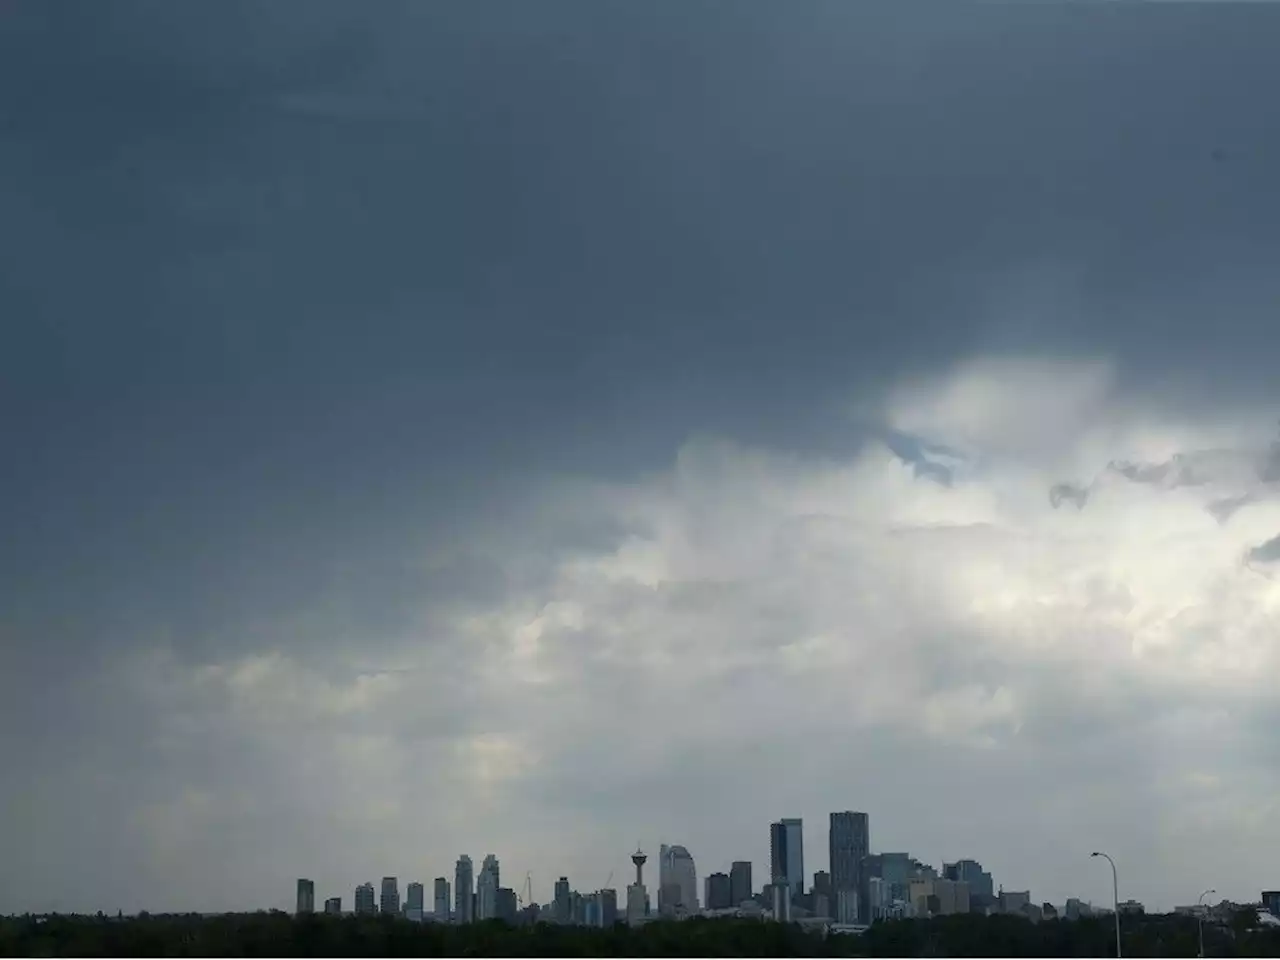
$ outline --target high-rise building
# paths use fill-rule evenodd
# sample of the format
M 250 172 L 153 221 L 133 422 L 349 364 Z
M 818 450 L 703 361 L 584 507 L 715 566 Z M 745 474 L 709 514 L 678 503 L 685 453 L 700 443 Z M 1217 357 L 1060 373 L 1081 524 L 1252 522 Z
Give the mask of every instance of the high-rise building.
M 705 907 L 710 910 L 723 910 L 733 907 L 731 878 L 728 874 L 721 872 L 714 872 L 707 876 L 705 882 Z
M 869 891 L 867 881 L 866 860 L 870 854 L 869 835 L 869 816 L 863 812 L 846 811 L 831 813 L 829 825 L 829 862 L 832 891 L 853 890 L 858 893 L 859 913 L 858 922 L 869 923 Z
M 1264 910 L 1265 910 L 1273 916 L 1280 918 L 1280 891 L 1272 890 L 1270 891 L 1262 891 L 1260 895 L 1260 901 Z
M 456 861 L 454 886 L 455 908 L 454 918 L 456 923 L 471 923 L 474 919 L 474 891 L 473 868 L 471 858 L 464 854 Z
M 893 914 L 892 905 L 898 903 L 911 904 L 909 885 L 912 879 L 930 878 L 932 868 L 920 863 L 905 852 L 886 852 L 868 856 L 864 863 L 864 873 L 867 878 L 867 911 L 874 911 L 878 906 L 889 915 Z M 870 881 L 875 877 L 885 882 L 875 898 L 870 895 Z
M 439 877 L 434 879 L 433 890 L 434 917 L 437 922 L 447 923 L 450 919 L 451 914 L 450 901 L 450 884 L 447 878 Z
M 416 922 L 421 921 L 424 916 L 424 886 L 418 882 L 412 882 L 408 884 L 406 895 L 405 914 L 407 918 Z
M 749 861 L 736 861 L 732 863 L 730 872 L 731 894 L 731 902 L 734 907 L 739 907 L 745 901 L 753 898 L 752 863 Z
M 599 891 L 600 905 L 600 926 L 606 929 L 612 929 L 618 921 L 618 905 L 617 890 L 610 888 L 606 888 Z
M 793 898 L 801 896 L 804 891 L 803 840 L 802 818 L 783 818 L 770 826 L 771 882 L 775 884 L 782 880 L 786 881 Z
M 554 886 L 553 917 L 555 923 L 564 925 L 572 922 L 572 912 L 571 891 L 568 879 L 562 876 L 556 882 Z
M 375 891 L 372 883 L 365 883 L 356 887 L 354 900 L 355 912 L 360 915 L 377 913 Z
M 483 861 L 476 885 L 476 899 L 477 905 L 476 918 L 482 921 L 497 918 L 497 894 L 500 884 L 498 860 L 494 854 L 487 854 Z
M 381 882 L 380 909 L 381 914 L 394 915 L 400 913 L 400 897 L 398 889 L 398 881 L 396 877 L 384 877 Z
M 698 909 L 696 867 L 692 856 L 684 846 L 663 844 L 660 848 L 659 880 L 660 912 L 663 912 L 664 898 L 669 911 L 680 907 L 686 913 L 695 913 Z M 678 888 L 678 894 L 673 898 L 669 892 L 664 896 L 663 891 L 671 887 Z
M 342 911 L 342 902 L 341 897 L 333 897 L 325 900 L 324 905 L 324 913 L 327 915 L 341 915 Z
M 984 870 L 978 861 L 962 859 L 952 863 L 943 863 L 942 877 L 953 882 L 963 882 L 967 884 L 971 898 L 984 906 L 989 906 L 994 900 L 995 893 L 992 875 Z
M 495 900 L 495 918 L 500 920 L 509 925 L 515 925 L 517 921 L 518 909 L 516 894 L 512 888 L 500 887 L 496 889 Z
M 315 901 L 314 884 L 313 880 L 300 878 L 297 882 L 296 891 L 296 913 L 300 915 L 313 913 Z

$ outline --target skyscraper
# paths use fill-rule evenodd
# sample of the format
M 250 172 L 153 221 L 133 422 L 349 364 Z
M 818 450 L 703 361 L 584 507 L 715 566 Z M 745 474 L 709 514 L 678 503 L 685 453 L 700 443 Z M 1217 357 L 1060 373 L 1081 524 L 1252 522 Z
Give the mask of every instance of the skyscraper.
M 372 883 L 365 883 L 357 886 L 355 890 L 354 905 L 356 914 L 362 915 L 376 913 L 375 891 Z
M 450 919 L 451 910 L 450 905 L 450 884 L 447 878 L 439 877 L 434 879 L 433 899 L 434 917 L 437 922 L 447 923 Z
M 477 919 L 482 920 L 494 919 L 498 915 L 497 892 L 499 888 L 499 862 L 494 854 L 487 854 L 483 861 L 476 885 Z
M 556 924 L 569 924 L 572 920 L 572 907 L 569 882 L 567 878 L 562 876 L 556 882 L 554 886 L 553 916 Z
M 325 900 L 324 905 L 324 913 L 327 915 L 341 915 L 342 911 L 342 902 L 341 897 L 333 897 Z
M 664 899 L 668 906 L 676 906 L 670 903 L 670 894 L 663 896 L 662 891 L 677 887 L 679 891 L 676 902 L 686 913 L 695 913 L 698 909 L 696 867 L 692 856 L 684 846 L 662 844 L 660 848 L 659 883 L 660 899 Z
M 715 872 L 708 875 L 705 882 L 706 889 L 705 904 L 708 910 L 723 910 L 732 906 L 731 879 L 729 875 L 721 872 Z
M 606 888 L 599 891 L 600 903 L 600 911 L 599 922 L 602 928 L 611 929 L 617 923 L 618 919 L 617 890 L 610 888 Z
M 802 818 L 783 818 L 770 826 L 771 881 L 775 884 L 785 880 L 794 898 L 802 895 L 804 891 L 803 842 Z
M 474 920 L 473 905 L 473 865 L 470 857 L 464 854 L 456 861 L 454 888 L 455 905 L 454 918 L 456 923 L 470 923 Z
M 751 861 L 736 861 L 732 863 L 730 874 L 731 894 L 731 902 L 734 907 L 740 906 L 743 902 L 752 898 L 753 894 L 752 865 Z
M 314 913 L 314 881 L 301 878 L 297 880 L 296 899 L 296 912 L 299 915 Z
M 856 891 L 858 922 L 870 923 L 869 910 L 870 904 L 866 860 L 869 855 L 869 816 L 863 812 L 831 812 L 829 826 L 829 849 L 830 883 L 839 903 L 839 891 Z
M 424 913 L 424 886 L 418 882 L 411 882 L 407 887 L 405 911 L 406 915 L 410 920 L 422 921 Z
M 992 875 L 984 870 L 978 861 L 962 859 L 955 862 L 943 864 L 943 875 L 947 880 L 968 883 L 971 897 L 978 900 L 985 906 L 994 900 L 995 893 Z
M 495 896 L 495 917 L 510 925 L 515 925 L 518 918 L 518 904 L 515 892 L 512 888 L 498 887 Z
M 398 889 L 398 881 L 396 877 L 383 877 L 381 884 L 380 909 L 381 914 L 394 915 L 400 913 L 400 897 Z

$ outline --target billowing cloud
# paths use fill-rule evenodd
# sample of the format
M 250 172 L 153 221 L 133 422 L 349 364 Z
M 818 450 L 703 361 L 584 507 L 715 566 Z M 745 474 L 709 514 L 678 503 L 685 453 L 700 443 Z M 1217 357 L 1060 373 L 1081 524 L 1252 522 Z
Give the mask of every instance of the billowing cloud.
M 883 428 L 950 452 L 951 483 L 939 484 L 902 458 L 901 444 L 873 439 L 848 457 L 816 459 L 710 437 L 689 440 L 665 469 L 624 482 L 567 477 L 538 484 L 523 516 L 462 541 L 477 570 L 504 568 L 504 591 L 473 591 L 460 603 L 428 598 L 418 620 L 338 648 L 277 647 L 268 627 L 254 652 L 190 661 L 160 646 L 100 677 L 81 696 L 128 697 L 137 709 L 130 743 L 179 770 L 203 755 L 205 776 L 151 774 L 145 797 L 118 784 L 116 797 L 136 799 L 124 822 L 157 876 L 184 859 L 222 858 L 268 899 L 284 903 L 293 874 L 316 875 L 328 892 L 389 872 L 422 878 L 448 872 L 458 852 L 498 852 L 508 869 L 533 872 L 539 888 L 563 872 L 584 886 L 599 885 L 637 840 L 681 839 L 706 871 L 743 856 L 763 864 L 767 821 L 782 814 L 806 817 L 811 862 L 821 864 L 825 813 L 850 806 L 871 811 L 874 844 L 930 858 L 978 856 L 1007 884 L 1047 897 L 1103 893 L 1086 860 L 1094 846 L 1114 851 L 1134 889 L 1167 906 L 1187 895 L 1167 881 L 1171 867 L 1211 874 L 1222 892 L 1243 897 L 1267 878 L 1243 855 L 1274 808 L 1280 777 L 1275 755 L 1257 752 L 1278 709 L 1280 586 L 1251 569 L 1280 525 L 1280 504 L 1260 500 L 1218 522 L 1207 510 L 1216 484 L 1097 483 L 1085 510 L 1057 511 L 1044 495 L 1065 465 L 1085 466 L 1106 446 L 1114 457 L 1153 458 L 1231 440 L 1240 458 L 1266 439 L 1266 417 L 1222 415 L 1205 423 L 1163 420 L 1089 364 L 975 363 L 889 393 Z M 289 821 L 271 855 L 234 843 L 237 831 L 262 828 Z M 81 775 L 107 777 L 122 758 L 106 752 Z M 240 893 L 209 888 L 210 903 L 232 904 Z M 68 838 L 89 826 L 61 823 Z

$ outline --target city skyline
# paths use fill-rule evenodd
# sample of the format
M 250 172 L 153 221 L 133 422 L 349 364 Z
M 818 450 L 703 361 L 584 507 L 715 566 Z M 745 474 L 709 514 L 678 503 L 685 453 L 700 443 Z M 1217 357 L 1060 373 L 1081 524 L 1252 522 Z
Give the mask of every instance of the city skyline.
M 827 863 L 830 813 L 869 811 L 872 848 L 950 863 L 965 857 L 1040 900 L 1109 899 L 1113 855 L 1123 895 L 1169 909 L 1210 887 L 1239 900 L 1276 886 L 1280 653 L 1280 129 L 1261 92 L 1280 87 L 1280 3 L 791 3 L 763 0 L 654 4 L 623 0 L 0 1 L 0 155 L 0 756 L 0 912 L 287 909 L 299 875 L 315 881 L 316 905 L 360 882 L 449 880 L 451 898 L 472 893 L 492 852 L 507 890 L 530 874 L 542 903 L 562 875 L 579 888 L 624 887 L 639 840 L 654 905 L 660 843 L 687 845 L 701 877 L 749 859 L 758 890 L 771 873 L 768 823 L 801 817 L 804 885 Z M 459 891 L 459 852 L 473 859 Z
M 870 816 L 866 811 L 831 811 L 824 836 L 828 852 L 827 863 L 810 871 L 800 883 L 777 870 L 779 848 L 785 862 L 799 865 L 787 852 L 787 842 L 803 835 L 803 818 L 784 817 L 769 824 L 770 868 L 765 875 L 775 877 L 758 888 L 753 881 L 753 862 L 736 860 L 723 869 L 697 869 L 697 860 L 685 844 L 658 843 L 656 878 L 649 873 L 644 891 L 645 916 L 676 918 L 711 909 L 736 908 L 741 901 L 733 898 L 731 891 L 748 891 L 742 900 L 763 896 L 780 880 L 790 892 L 789 903 L 799 903 L 804 893 L 822 894 L 829 909 L 824 915 L 838 923 L 866 924 L 875 919 L 878 907 L 871 884 L 897 882 L 886 865 L 888 857 L 902 858 L 912 877 L 922 866 L 935 881 L 953 881 L 964 887 L 963 913 L 970 901 L 982 897 L 989 906 L 1006 895 L 1003 891 L 1038 910 L 1041 903 L 1066 911 L 1074 904 L 1109 911 L 1111 905 L 1075 894 L 1054 901 L 1025 886 L 1000 880 L 973 855 L 935 862 L 913 851 L 889 852 L 875 850 L 871 843 Z M 566 896 L 610 893 L 614 910 L 622 883 L 580 888 L 566 875 L 557 876 L 549 899 L 539 900 L 529 872 L 523 892 L 502 888 L 512 899 L 511 914 L 532 904 L 542 906 L 554 922 L 569 922 L 559 914 L 567 908 Z M 491 893 L 488 908 L 483 908 L 479 883 L 473 884 L 472 898 L 448 900 L 448 881 L 437 877 L 434 919 L 465 923 L 496 917 Z M 1126 889 L 1120 906 L 1137 904 L 1149 912 L 1169 912 L 1192 905 L 1185 899 L 1168 907 L 1136 897 Z M 297 912 L 310 912 L 315 897 L 313 880 L 300 878 L 297 882 Z M 628 858 L 640 879 L 648 857 L 642 843 Z M 492 889 L 499 889 L 498 857 L 487 854 L 481 874 L 493 873 Z M 460 856 L 455 869 L 459 888 L 472 863 L 470 855 Z M 1235 900 L 1214 889 L 1215 901 L 1258 902 L 1251 893 Z M 713 877 L 727 903 L 711 907 Z M 395 877 L 383 877 L 383 904 L 387 903 L 387 883 L 395 890 Z M 846 905 L 839 892 L 852 890 L 857 898 Z M 449 908 L 442 916 L 440 909 L 442 888 Z M 1262 892 L 1263 909 L 1272 909 L 1276 904 L 1267 902 L 1268 892 Z M 677 898 L 663 902 L 669 884 Z M 380 912 L 401 913 L 397 900 L 389 912 L 384 906 Z M 424 885 L 411 882 L 410 889 L 417 888 L 420 899 Z M 361 883 L 356 890 L 356 902 L 366 885 Z M 628 917 L 626 909 L 616 912 L 620 920 Z M 613 881 L 617 872 L 609 871 L 607 881 Z M 1090 859 L 1104 855 L 1090 851 Z M 947 913 L 956 907 L 943 905 Z M 678 901 L 680 912 L 671 910 Z

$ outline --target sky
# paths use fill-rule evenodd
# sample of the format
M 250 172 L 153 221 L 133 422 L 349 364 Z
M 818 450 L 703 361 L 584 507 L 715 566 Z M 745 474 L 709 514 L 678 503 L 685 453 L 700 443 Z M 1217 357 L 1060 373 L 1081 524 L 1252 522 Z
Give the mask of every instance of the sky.
M 635 845 L 685 844 L 703 875 L 747 858 L 766 882 L 770 820 L 804 817 L 806 871 L 825 869 L 828 812 L 868 811 L 873 850 L 980 860 L 1002 886 L 1048 901 L 1112 898 L 1104 849 L 1117 861 L 1121 894 L 1167 910 L 1209 889 L 1242 902 L 1280 884 L 1280 505 L 1280 133 L 1264 92 L 1280 88 L 1280 8 L 1261 4 L 995 4 L 568 2 L 9 0 L 0 5 L 0 663 L 0 911 L 290 909 L 298 876 L 348 904 L 357 883 L 451 877 L 457 856 L 498 854 L 504 883 L 547 901 L 559 875 L 583 891 L 626 882 Z

